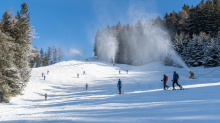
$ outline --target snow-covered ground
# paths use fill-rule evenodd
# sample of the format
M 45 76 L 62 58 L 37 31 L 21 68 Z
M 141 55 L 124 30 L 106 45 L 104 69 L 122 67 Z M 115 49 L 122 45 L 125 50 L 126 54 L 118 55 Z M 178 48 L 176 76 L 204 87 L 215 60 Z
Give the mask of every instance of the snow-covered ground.
M 88 62 L 82 61 L 71 61 L 61 62 L 50 66 L 38 68 L 33 68 L 32 72 L 32 76 L 25 89 L 22 95 L 12 98 L 9 104 L 0 104 L 0 122 L 52 122 L 60 122 L 89 123 L 97 123 L 112 122 L 117 123 L 122 122 L 127 123 L 132 122 L 134 123 L 139 122 L 164 123 L 177 122 L 194 123 L 199 122 L 220 123 L 220 68 L 205 68 L 201 67 L 191 68 L 197 77 L 198 76 L 208 73 L 214 69 L 212 73 L 199 77 L 196 79 L 188 79 L 188 72 L 185 68 L 180 68 L 165 66 L 159 63 L 153 63 L 138 67 L 121 64 L 117 64 L 114 66 L 110 63 L 93 60 L 90 59 Z M 168 85 L 171 86 L 173 82 L 171 82 L 173 71 L 177 71 L 180 77 L 179 82 L 186 90 L 163 90 L 163 86 L 161 80 L 163 78 L 163 74 L 167 74 L 169 78 Z M 117 84 L 118 79 L 121 79 L 123 83 L 122 91 L 124 94 L 118 95 Z M 46 73 L 48 69 L 50 74 L 46 75 L 46 80 L 43 81 L 42 72 Z M 44 94 L 48 93 L 48 100 L 44 101 Z M 85 85 L 87 82 L 89 86 L 87 91 Z M 87 75 L 82 75 L 84 70 Z M 77 78 L 77 73 L 80 73 L 79 78 Z M 120 68 L 122 74 L 118 74 Z M 130 70 L 127 75 L 126 70 Z

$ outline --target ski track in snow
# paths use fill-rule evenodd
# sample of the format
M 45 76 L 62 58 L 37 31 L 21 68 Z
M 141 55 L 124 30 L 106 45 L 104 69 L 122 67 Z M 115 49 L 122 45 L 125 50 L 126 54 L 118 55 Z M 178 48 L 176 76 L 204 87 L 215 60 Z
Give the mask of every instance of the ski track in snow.
M 93 60 L 89 60 L 88 62 L 75 60 L 73 61 L 65 61 L 49 66 L 37 68 L 33 68 L 31 77 L 22 95 L 11 98 L 10 103 L 4 104 L 6 103 L 0 104 L 0 122 L 3 123 L 13 122 L 17 123 L 42 122 L 58 122 L 91 123 L 116 123 L 122 122 L 127 123 L 147 122 L 156 123 L 185 122 L 189 123 L 202 122 L 220 123 L 220 75 L 220 67 L 211 73 L 194 79 L 188 79 L 188 71 L 183 68 L 179 68 L 168 66 L 164 66 L 159 63 L 152 63 L 142 66 L 133 66 L 121 64 L 117 64 L 114 66 L 110 63 Z M 163 90 L 163 84 L 161 80 L 164 74 L 168 75 L 169 79 L 167 83 L 168 86 L 172 87 L 172 72 L 176 70 L 180 77 L 179 82 L 186 90 Z M 210 68 L 196 67 L 191 69 L 195 74 L 197 76 L 205 74 L 216 68 Z M 122 91 L 124 94 L 119 95 L 116 87 L 118 79 L 121 79 L 123 84 Z M 46 74 L 47 70 L 51 71 L 44 81 L 41 75 L 43 71 Z M 48 93 L 48 100 L 44 102 L 44 94 Z M 85 84 L 88 83 L 88 90 L 85 89 Z M 87 75 L 82 75 L 84 70 Z M 79 78 L 77 78 L 77 73 L 80 73 Z M 121 69 L 121 74 L 117 73 Z M 127 75 L 126 70 L 130 70 Z

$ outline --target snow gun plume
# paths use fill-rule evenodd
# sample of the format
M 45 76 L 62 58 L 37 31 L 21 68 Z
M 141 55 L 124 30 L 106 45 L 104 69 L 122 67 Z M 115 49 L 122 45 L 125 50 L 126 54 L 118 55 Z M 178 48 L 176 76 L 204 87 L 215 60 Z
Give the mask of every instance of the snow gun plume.
M 107 61 L 112 62 L 110 61 L 115 61 L 116 54 L 118 50 L 118 42 L 116 38 L 115 33 L 113 30 L 109 29 L 103 29 L 105 30 L 101 30 L 98 34 L 96 38 L 97 38 L 96 49 L 97 47 L 96 51 L 97 49 L 97 55 L 99 60 Z
M 72 55 L 76 54 L 81 56 L 85 58 L 86 60 L 88 59 L 84 56 L 82 50 L 81 52 L 78 50 L 74 49 L 70 49 L 70 54 Z

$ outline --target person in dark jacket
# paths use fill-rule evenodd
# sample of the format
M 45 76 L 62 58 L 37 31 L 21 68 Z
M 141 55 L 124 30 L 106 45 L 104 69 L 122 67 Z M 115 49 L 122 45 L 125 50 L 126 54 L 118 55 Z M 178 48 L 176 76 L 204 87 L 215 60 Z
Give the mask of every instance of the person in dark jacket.
M 173 90 L 176 90 L 174 86 L 175 82 L 180 88 L 181 90 L 182 88 L 182 86 L 178 84 L 179 75 L 174 71 L 173 78 L 172 82 L 173 80 L 173 85 L 172 83 L 173 87 Z
M 119 94 L 121 94 L 121 93 L 122 81 L 121 83 L 120 78 L 117 85 L 117 86 L 119 90 Z
M 46 77 L 44 74 L 44 81 Z
M 47 99 L 47 93 L 45 93 L 45 102 Z
M 166 85 L 167 81 L 168 81 L 168 77 L 164 74 L 163 80 L 160 81 L 163 81 L 164 89 L 165 91 L 167 87 L 168 90 L 169 86 Z

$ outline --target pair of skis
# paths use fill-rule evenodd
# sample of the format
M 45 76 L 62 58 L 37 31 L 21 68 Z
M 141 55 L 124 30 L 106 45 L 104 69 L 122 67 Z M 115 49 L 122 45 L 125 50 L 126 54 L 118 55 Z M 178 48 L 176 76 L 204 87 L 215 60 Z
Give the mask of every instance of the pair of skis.
M 166 89 L 163 90 L 188 90 L 183 88 L 181 89 L 174 89 L 170 87 Z

